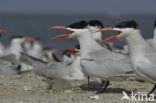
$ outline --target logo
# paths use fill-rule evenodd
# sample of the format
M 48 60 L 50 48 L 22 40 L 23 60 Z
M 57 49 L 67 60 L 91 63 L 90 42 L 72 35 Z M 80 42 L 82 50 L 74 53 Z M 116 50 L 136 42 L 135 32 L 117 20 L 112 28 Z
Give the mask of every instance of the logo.
M 125 91 L 121 92 L 123 93 L 123 98 L 122 96 L 121 101 L 127 101 L 125 100 L 130 101 L 139 101 L 150 102 L 155 100 L 153 99 L 155 99 L 153 94 L 150 94 L 148 97 L 148 94 L 144 94 L 140 92 L 136 93 L 133 92 L 133 90 L 129 96 L 128 95 Z

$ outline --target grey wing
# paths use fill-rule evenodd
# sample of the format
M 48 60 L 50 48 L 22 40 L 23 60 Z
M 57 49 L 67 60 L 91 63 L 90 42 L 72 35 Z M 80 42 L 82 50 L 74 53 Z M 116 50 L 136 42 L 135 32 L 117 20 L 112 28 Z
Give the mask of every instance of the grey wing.
M 45 62 L 36 58 L 35 58 L 24 53 L 22 53 L 20 60 L 23 62 L 36 68 L 45 68 L 46 64 L 48 64 L 48 62 Z
M 120 64 L 114 63 L 112 61 L 111 65 L 109 62 L 102 62 L 104 63 L 96 61 L 91 61 L 83 60 L 82 59 L 81 64 L 83 68 L 83 72 L 84 72 L 89 75 L 91 75 L 97 77 L 105 78 L 117 76 L 134 76 L 133 72 L 132 71 L 130 65 L 129 67 L 125 66 L 125 69 L 122 65 L 121 67 Z
M 39 75 L 47 77 L 53 77 L 54 73 L 55 75 L 55 70 L 59 69 L 59 67 L 62 68 L 58 65 L 60 64 L 56 62 L 51 62 L 45 65 L 42 65 L 40 64 L 34 67 L 36 68 L 32 70 L 34 71 L 34 72 Z
M 8 54 L 10 55 L 0 57 L 0 61 L 4 63 L 4 62 L 9 63 L 11 63 L 13 65 L 19 65 L 19 62 L 15 59 L 15 55 L 11 54 Z
M 7 59 L 9 60 L 2 58 L 0 58 L 0 74 L 3 75 L 17 74 L 20 72 L 20 65 L 15 62 L 15 60 L 11 60 Z
M 153 80 L 156 84 L 156 65 L 154 64 L 149 63 L 145 62 L 142 62 L 138 63 L 137 67 L 135 68 L 137 68 L 136 72 L 141 76 L 153 82 Z
M 128 75 L 128 73 L 132 72 L 132 71 L 129 58 L 128 56 L 122 55 L 118 53 L 106 52 L 100 51 L 98 51 L 90 53 L 90 55 L 94 60 L 95 64 L 94 62 L 94 66 L 96 64 L 98 68 L 99 66 L 101 70 L 98 71 L 101 71 L 102 69 L 106 69 L 102 72 L 105 72 L 106 76 L 108 75 L 109 76 L 117 76 L 124 75 Z
M 99 60 L 105 60 L 110 61 L 108 60 L 115 61 L 120 61 L 127 64 L 130 64 L 130 60 L 128 55 L 124 55 L 120 53 L 115 53 L 110 51 L 100 50 L 99 51 L 91 52 L 89 55 L 94 58 L 98 57 Z

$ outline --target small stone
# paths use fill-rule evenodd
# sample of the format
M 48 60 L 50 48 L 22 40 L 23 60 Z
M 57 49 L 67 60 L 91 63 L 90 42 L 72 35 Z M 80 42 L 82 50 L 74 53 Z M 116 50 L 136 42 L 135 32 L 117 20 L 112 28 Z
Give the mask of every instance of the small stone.
M 65 90 L 64 93 L 72 93 L 74 91 L 70 90 Z
M 32 90 L 27 86 L 23 86 L 23 89 L 26 91 Z
M 20 75 L 15 75 L 14 78 L 17 79 L 21 79 L 23 77 Z
M 94 96 L 90 96 L 89 98 L 93 100 L 98 100 L 99 98 L 100 97 L 96 95 Z

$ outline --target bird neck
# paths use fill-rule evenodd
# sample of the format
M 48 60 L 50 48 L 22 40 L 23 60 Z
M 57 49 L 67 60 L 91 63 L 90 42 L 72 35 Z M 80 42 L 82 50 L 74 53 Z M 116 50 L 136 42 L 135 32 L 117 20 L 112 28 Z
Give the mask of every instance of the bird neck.
M 21 43 L 13 42 L 12 42 L 10 46 L 11 51 L 20 52 L 22 51 Z
M 83 34 L 78 37 L 78 42 L 79 40 L 81 51 L 80 49 L 81 57 L 81 58 L 85 59 L 90 58 L 89 53 L 92 52 L 99 50 L 102 50 L 104 48 L 100 46 L 93 38 L 91 32 L 87 31 L 89 32 L 85 32 L 85 34 Z
M 42 46 L 39 44 L 37 43 L 36 42 L 33 46 L 32 50 L 36 52 L 38 52 L 42 51 Z
M 153 46 L 156 50 L 156 26 L 154 30 L 153 42 Z
M 23 50 L 20 43 L 11 43 L 9 50 L 8 52 L 7 50 L 8 53 L 13 54 L 15 55 L 17 60 L 21 59 L 20 58 L 20 54 Z
M 136 55 L 136 57 L 141 56 L 143 56 L 144 55 L 146 51 L 150 49 L 150 47 L 141 35 L 140 30 L 135 30 L 131 32 L 132 33 L 128 35 L 125 39 L 129 47 L 130 51 L 130 55 L 135 57 Z
M 102 33 L 101 32 L 97 32 L 93 34 L 93 39 L 98 42 L 101 42 L 102 40 Z

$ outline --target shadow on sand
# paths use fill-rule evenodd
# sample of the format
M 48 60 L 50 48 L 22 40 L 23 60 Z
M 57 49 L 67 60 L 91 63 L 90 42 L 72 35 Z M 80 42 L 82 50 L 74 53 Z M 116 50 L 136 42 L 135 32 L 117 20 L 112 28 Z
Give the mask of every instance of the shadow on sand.
M 89 87 L 88 84 L 83 84 L 79 87 L 83 90 L 86 91 L 96 91 L 97 92 L 102 90 L 104 88 L 101 88 L 99 83 L 95 82 L 90 82 Z M 108 86 L 108 88 L 102 93 L 122 93 L 124 90 L 127 94 L 131 94 L 131 91 L 121 88 L 111 88 L 109 87 L 111 84 Z

